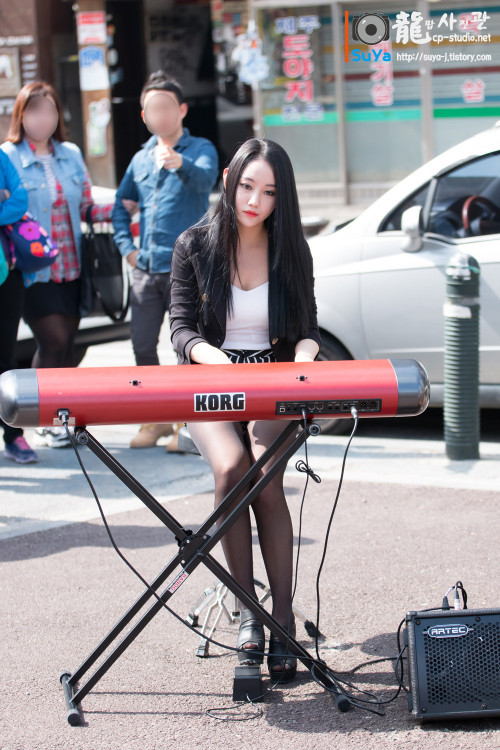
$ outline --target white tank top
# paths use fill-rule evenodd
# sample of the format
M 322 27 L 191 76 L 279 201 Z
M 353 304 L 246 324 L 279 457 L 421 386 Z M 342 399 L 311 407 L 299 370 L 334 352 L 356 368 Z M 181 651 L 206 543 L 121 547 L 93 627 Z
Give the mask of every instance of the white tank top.
M 271 348 L 269 337 L 268 294 L 269 281 L 250 290 L 246 291 L 232 284 L 233 308 L 231 315 L 226 316 L 226 336 L 221 349 L 260 350 Z

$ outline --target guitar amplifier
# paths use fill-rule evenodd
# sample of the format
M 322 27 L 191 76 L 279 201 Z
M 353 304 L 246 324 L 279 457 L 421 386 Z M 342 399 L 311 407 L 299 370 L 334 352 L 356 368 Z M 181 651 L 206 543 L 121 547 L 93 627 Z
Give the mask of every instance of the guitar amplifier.
M 415 718 L 424 720 L 450 718 L 472 718 L 500 715 L 500 609 L 472 610 L 468 609 L 427 612 L 408 612 L 406 616 L 405 642 L 408 647 L 408 661 L 410 686 L 409 709 Z

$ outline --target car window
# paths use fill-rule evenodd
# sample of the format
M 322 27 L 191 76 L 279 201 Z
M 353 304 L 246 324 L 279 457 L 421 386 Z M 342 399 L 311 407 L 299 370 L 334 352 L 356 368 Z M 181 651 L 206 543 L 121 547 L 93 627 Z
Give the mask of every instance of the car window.
M 408 198 L 395 209 L 383 222 L 379 230 L 380 232 L 389 231 L 401 230 L 401 218 L 404 211 L 414 206 L 424 206 L 427 196 L 429 188 L 429 182 L 424 187 L 420 189 Z
M 494 153 L 463 165 L 440 177 L 434 195 L 429 217 L 428 230 L 445 236 L 462 237 L 495 233 L 500 231 L 500 153 Z M 469 231 L 464 228 L 462 210 L 467 199 L 472 196 L 479 196 L 487 200 L 473 202 L 468 211 L 470 226 Z

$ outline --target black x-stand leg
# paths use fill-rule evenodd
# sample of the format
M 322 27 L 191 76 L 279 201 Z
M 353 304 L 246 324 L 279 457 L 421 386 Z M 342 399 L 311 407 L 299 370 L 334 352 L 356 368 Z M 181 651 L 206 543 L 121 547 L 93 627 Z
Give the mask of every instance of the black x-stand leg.
M 238 584 L 225 568 L 209 553 L 239 517 L 310 436 L 319 434 L 321 428 L 313 422 L 300 432 L 260 479 L 251 487 L 253 481 L 261 470 L 286 442 L 297 429 L 297 422 L 291 421 L 213 512 L 209 515 L 196 532 L 183 528 L 169 512 L 83 427 L 74 428 L 77 441 L 80 445 L 87 445 L 102 463 L 116 475 L 173 534 L 179 546 L 178 552 L 116 624 L 75 672 L 63 672 L 60 677 L 66 701 L 68 722 L 73 726 L 81 722 L 80 704 L 83 699 L 168 601 L 198 565 L 202 563 L 235 595 L 246 608 L 250 609 L 275 636 L 288 646 L 289 651 L 298 657 L 309 670 L 315 660 L 263 607 Z M 348 711 L 350 703 L 332 679 L 326 666 L 316 663 L 314 669 L 315 677 L 337 696 L 336 704 L 340 711 Z M 152 597 L 155 601 L 122 639 L 118 641 L 120 634 Z M 248 486 L 248 491 L 213 533 L 209 533 L 217 521 Z M 116 640 L 114 648 L 90 676 L 85 678 L 91 667 Z M 156 597 L 154 593 L 166 582 L 166 588 Z

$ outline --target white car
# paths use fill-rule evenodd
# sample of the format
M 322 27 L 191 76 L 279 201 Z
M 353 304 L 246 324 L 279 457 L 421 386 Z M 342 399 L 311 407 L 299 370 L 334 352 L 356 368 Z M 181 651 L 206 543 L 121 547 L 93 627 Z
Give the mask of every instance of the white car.
M 431 384 L 431 406 L 443 406 L 444 338 L 443 306 L 446 293 L 445 269 L 452 257 L 462 250 L 476 258 L 480 266 L 480 403 L 482 407 L 500 408 L 500 121 L 496 126 L 457 145 L 425 164 L 383 195 L 357 218 L 327 235 L 320 235 L 309 240 L 314 260 L 319 323 L 323 339 L 319 359 L 344 359 L 413 358 L 425 365 Z

